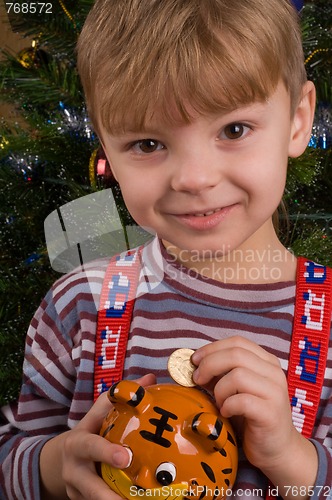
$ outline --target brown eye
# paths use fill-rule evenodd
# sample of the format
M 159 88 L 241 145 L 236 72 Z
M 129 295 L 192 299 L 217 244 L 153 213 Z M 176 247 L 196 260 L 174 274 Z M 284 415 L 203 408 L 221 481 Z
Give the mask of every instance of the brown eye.
M 152 153 L 160 149 L 161 149 L 161 145 L 159 142 L 152 139 L 144 139 L 146 140 L 142 140 L 137 143 L 137 146 L 140 152 L 147 154 Z
M 225 137 L 229 139 L 238 139 L 242 137 L 244 135 L 246 127 L 244 125 L 236 123 L 234 123 L 225 127 L 224 132 Z

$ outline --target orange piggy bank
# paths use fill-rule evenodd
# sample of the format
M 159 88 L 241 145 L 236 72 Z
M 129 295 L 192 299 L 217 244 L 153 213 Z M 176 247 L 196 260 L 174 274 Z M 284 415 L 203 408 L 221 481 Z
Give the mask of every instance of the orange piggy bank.
M 233 430 L 228 420 L 221 417 L 210 397 L 197 388 L 189 388 L 171 384 L 155 385 L 144 388 L 134 381 L 121 381 L 109 388 L 108 395 L 113 407 L 103 422 L 100 434 L 113 443 L 121 444 L 129 449 L 131 457 L 130 465 L 122 471 L 107 464 L 101 464 L 101 474 L 106 483 L 116 492 L 124 498 L 158 498 L 170 500 L 188 497 L 192 500 L 201 498 L 210 499 L 221 499 L 229 495 L 236 478 L 238 458 L 236 440 Z

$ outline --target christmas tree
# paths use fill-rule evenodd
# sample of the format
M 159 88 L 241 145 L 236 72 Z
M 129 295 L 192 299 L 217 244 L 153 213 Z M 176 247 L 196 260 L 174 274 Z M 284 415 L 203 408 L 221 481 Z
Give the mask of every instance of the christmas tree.
M 18 2 L 5 4 L 12 30 L 27 38 L 26 48 L 17 53 L 2 51 L 0 99 L 15 104 L 22 118 L 19 124 L 3 118 L 0 124 L 0 174 L 1 220 L 0 243 L 1 248 L 0 273 L 0 405 L 16 396 L 20 383 L 24 341 L 27 328 L 33 314 L 50 286 L 60 275 L 50 265 L 44 233 L 44 220 L 52 213 L 58 213 L 60 207 L 69 202 L 94 193 L 108 186 L 107 168 L 100 177 L 96 173 L 96 165 L 101 157 L 98 141 L 90 127 L 84 104 L 83 95 L 75 64 L 75 43 L 93 0 L 56 0 L 51 3 L 30 3 Z M 330 228 L 332 218 L 331 171 L 329 167 L 332 153 L 332 84 L 331 80 L 332 56 L 332 7 L 325 0 L 296 4 L 300 11 L 308 77 L 317 85 L 317 112 L 310 147 L 302 157 L 291 161 L 285 199 L 289 214 L 289 222 L 281 218 L 281 238 L 297 254 L 303 254 L 322 263 L 332 265 L 332 248 Z M 125 220 L 120 193 L 114 185 L 114 194 Z
M 16 104 L 22 118 L 19 124 L 2 120 L 0 126 L 0 171 L 1 221 L 0 244 L 1 249 L 0 270 L 0 401 L 4 402 L 15 395 L 21 379 L 23 339 L 32 316 L 52 282 L 60 276 L 50 266 L 44 239 L 44 220 L 53 210 L 71 200 L 91 192 L 94 188 L 89 177 L 89 164 L 92 153 L 97 146 L 96 139 L 88 124 L 79 80 L 75 67 L 75 45 L 80 28 L 91 6 L 91 1 L 68 1 L 64 4 L 61 0 L 47 4 L 36 3 L 37 12 L 30 11 L 30 4 L 19 2 L 6 5 L 9 21 L 13 31 L 17 31 L 27 38 L 26 48 L 16 54 L 4 50 L 0 68 L 1 78 L 1 99 Z
M 303 35 L 303 42 L 306 59 L 306 67 L 308 78 L 315 82 L 317 93 L 317 105 L 312 137 L 307 151 L 299 158 L 290 162 L 287 186 L 285 197 L 289 213 L 290 225 L 284 236 L 284 240 L 293 250 L 296 255 L 305 255 L 317 261 L 327 265 L 332 265 L 331 223 L 332 219 L 332 200 L 331 196 L 332 180 L 331 164 L 332 146 L 332 12 L 332 5 L 322 0 L 317 0 L 313 2 L 305 2 L 301 12 Z

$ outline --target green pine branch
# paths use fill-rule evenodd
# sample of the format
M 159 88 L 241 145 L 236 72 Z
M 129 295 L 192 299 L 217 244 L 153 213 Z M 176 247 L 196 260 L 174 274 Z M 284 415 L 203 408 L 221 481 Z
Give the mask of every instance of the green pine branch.
M 19 12 L 14 12 L 13 7 L 9 14 L 10 23 L 13 31 L 19 32 L 26 36 L 34 38 L 38 40 L 40 45 L 49 44 L 49 50 L 59 57 L 73 55 L 73 48 L 80 30 L 89 11 L 93 3 L 93 0 L 84 0 L 78 1 L 64 0 L 61 2 L 58 0 L 53 0 L 51 3 L 51 9 L 37 7 L 37 12 L 27 12 L 28 9 L 19 8 Z M 25 0 L 20 0 L 15 3 L 26 3 Z
M 48 109 L 54 109 L 57 104 L 61 101 L 69 102 L 73 106 L 78 106 L 82 104 L 82 94 L 80 81 L 76 70 L 60 61 L 52 60 L 47 64 L 42 63 L 39 67 L 34 65 L 28 69 L 24 67 L 16 58 L 5 52 L 6 61 L 0 64 L 0 74 L 2 74 L 2 79 L 0 88 L 2 91 L 0 95 L 1 99 L 11 102 L 17 102 L 18 97 L 21 106 L 41 107 Z

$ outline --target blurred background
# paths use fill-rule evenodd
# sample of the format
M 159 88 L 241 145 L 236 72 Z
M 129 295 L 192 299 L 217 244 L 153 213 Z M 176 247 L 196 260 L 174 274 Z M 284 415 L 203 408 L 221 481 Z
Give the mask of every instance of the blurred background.
M 77 74 L 74 48 L 81 27 L 93 0 L 52 0 L 46 4 L 19 1 L 0 4 L 0 277 L 0 405 L 16 397 L 20 384 L 25 333 L 33 314 L 50 286 L 60 275 L 50 267 L 44 233 L 44 221 L 49 214 L 66 203 L 111 186 L 124 221 L 128 220 L 118 188 L 110 182 L 107 168 L 102 171 L 96 168 L 103 156 L 86 114 L 81 86 Z M 285 196 L 288 218 L 280 213 L 280 229 L 282 241 L 298 255 L 302 254 L 323 264 L 332 265 L 332 47 L 332 4 L 324 0 L 309 1 L 293 0 L 301 18 L 307 73 L 317 86 L 317 111 L 311 140 L 306 152 L 300 159 L 290 161 L 288 181 Z M 36 12 L 31 12 L 31 5 L 36 5 Z

